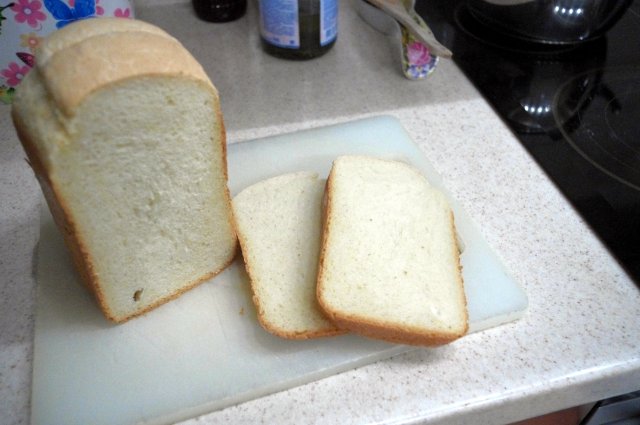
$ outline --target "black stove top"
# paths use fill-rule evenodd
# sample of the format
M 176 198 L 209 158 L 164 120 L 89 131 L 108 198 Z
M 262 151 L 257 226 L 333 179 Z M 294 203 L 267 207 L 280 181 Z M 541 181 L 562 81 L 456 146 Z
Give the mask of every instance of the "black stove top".
M 417 0 L 415 8 L 431 27 L 439 40 L 453 51 L 455 61 L 513 131 L 519 140 L 618 260 L 640 287 L 640 0 L 634 1 L 621 19 L 604 37 L 577 45 L 552 45 L 508 38 L 482 23 L 472 15 L 465 0 Z

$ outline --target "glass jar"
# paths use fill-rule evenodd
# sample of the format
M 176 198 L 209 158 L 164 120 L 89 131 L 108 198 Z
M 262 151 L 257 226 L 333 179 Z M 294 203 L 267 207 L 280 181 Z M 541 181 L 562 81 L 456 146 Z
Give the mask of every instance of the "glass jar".
M 266 52 L 277 57 L 289 59 L 310 59 L 321 56 L 331 49 L 336 42 L 338 29 L 338 0 L 260 0 L 260 31 L 263 47 Z

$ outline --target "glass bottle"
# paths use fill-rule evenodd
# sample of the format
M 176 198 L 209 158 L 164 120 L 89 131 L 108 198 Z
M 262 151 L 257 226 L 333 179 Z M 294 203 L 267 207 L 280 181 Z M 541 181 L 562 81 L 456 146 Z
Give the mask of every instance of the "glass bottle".
M 192 0 L 193 7 L 197 15 L 200 19 L 212 22 L 226 22 L 235 20 L 241 17 L 245 14 L 247 5 L 247 0 Z
M 337 38 L 338 22 L 338 0 L 260 0 L 260 31 L 263 47 L 266 52 L 275 56 L 288 59 L 309 59 L 321 56 L 333 47 Z

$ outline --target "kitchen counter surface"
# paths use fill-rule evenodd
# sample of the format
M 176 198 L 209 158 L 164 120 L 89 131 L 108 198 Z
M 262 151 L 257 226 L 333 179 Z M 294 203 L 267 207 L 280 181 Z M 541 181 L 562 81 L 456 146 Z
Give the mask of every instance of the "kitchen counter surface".
M 339 42 L 325 57 L 307 62 L 289 62 L 266 56 L 259 47 L 256 5 L 250 1 L 248 14 L 238 22 L 216 25 L 197 21 L 188 3 L 169 4 L 165 1 L 152 7 L 138 3 L 138 17 L 161 26 L 182 41 L 201 62 L 219 89 L 230 143 L 273 134 L 383 114 L 397 117 L 442 177 L 449 191 L 475 220 L 486 239 L 529 295 L 529 311 L 520 321 L 471 335 L 442 348 L 418 350 L 187 421 L 183 425 L 237 423 L 407 423 L 502 424 L 635 390 L 640 386 L 640 292 L 452 61 L 442 61 L 436 73 L 425 82 L 410 82 L 401 75 L 398 38 L 377 33 L 357 16 L 353 2 L 341 2 Z M 10 121 L 10 108 L 0 104 L 0 413 L 2 425 L 29 422 L 35 295 L 34 254 L 39 235 L 39 189 Z

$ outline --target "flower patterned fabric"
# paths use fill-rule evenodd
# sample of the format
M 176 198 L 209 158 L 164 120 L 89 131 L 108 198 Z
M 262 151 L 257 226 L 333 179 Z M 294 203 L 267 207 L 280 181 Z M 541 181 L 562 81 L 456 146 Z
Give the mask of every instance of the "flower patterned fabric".
M 46 15 L 40 10 L 42 7 L 42 2 L 35 0 L 19 0 L 10 8 L 15 14 L 14 20 L 19 23 L 27 23 L 32 28 L 37 28 L 40 21 L 44 21 L 46 19 Z
M 36 49 L 46 35 L 77 20 L 106 16 L 125 18 L 134 18 L 131 0 L 0 0 L 0 102 L 10 104 L 16 88 L 35 63 L 35 53 Z

